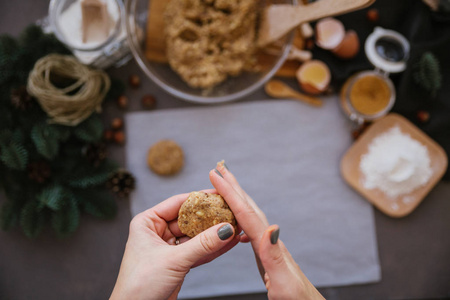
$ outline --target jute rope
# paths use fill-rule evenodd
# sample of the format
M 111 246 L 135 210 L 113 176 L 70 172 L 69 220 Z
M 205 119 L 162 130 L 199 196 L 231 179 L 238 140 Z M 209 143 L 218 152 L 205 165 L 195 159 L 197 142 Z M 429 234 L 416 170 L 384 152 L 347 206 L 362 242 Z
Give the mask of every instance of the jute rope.
M 71 126 L 76 126 L 91 115 L 94 111 L 101 112 L 101 103 L 110 87 L 110 80 L 108 76 L 105 72 L 97 70 L 93 70 L 79 62 L 75 57 L 56 54 L 50 54 L 38 60 L 30 73 L 28 78 L 27 89 L 29 94 L 36 97 L 42 108 L 50 118 L 48 122 Z M 51 81 L 51 75 L 76 80 L 73 84 L 61 89 L 55 86 Z

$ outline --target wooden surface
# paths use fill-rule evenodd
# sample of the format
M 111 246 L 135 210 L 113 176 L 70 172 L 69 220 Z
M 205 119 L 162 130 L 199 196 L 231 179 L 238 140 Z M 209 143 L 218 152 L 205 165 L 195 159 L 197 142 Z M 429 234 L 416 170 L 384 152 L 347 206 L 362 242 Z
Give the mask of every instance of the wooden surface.
M 28 240 L 18 229 L 8 232 L 0 231 L 0 300 L 26 300 L 30 299 L 43 300 L 77 300 L 108 299 L 116 280 L 128 234 L 128 230 L 131 217 L 128 200 L 118 199 L 119 208 L 117 217 L 110 221 L 101 221 L 83 214 L 80 221 L 80 228 L 71 238 L 63 240 L 56 239 L 51 230 L 46 230 L 41 237 L 35 240 Z M 374 210 L 378 246 L 382 275 L 382 279 L 380 283 L 334 287 L 325 287 L 318 289 L 327 300 L 363 300 L 395 299 L 400 300 L 423 299 L 447 299 L 450 295 L 450 240 L 448 236 L 450 228 L 450 182 L 440 182 L 428 195 L 418 208 L 406 217 L 400 219 L 388 217 L 378 210 Z M 140 100 L 143 95 L 150 94 L 157 99 L 156 110 L 190 108 L 198 105 L 182 101 L 166 93 L 144 75 L 136 63 L 132 61 L 119 69 L 111 68 L 108 73 L 126 83 L 130 75 L 139 75 L 143 83 L 139 89 L 127 88 L 126 95 L 130 100 L 130 106 L 126 111 L 120 110 L 114 102 L 105 103 L 103 113 L 104 123 L 108 126 L 113 118 L 122 116 L 127 112 L 142 111 Z M 48 1 L 18 0 L 16 1 L 0 1 L 0 34 L 8 33 L 17 36 L 29 24 L 48 15 Z M 266 300 L 268 295 L 262 294 L 238 295 L 213 298 L 208 300 Z M 109 156 L 125 167 L 124 147 L 112 145 L 108 147 Z M 249 102 L 268 98 L 262 88 L 239 101 Z M 377 4 L 391 7 L 391 0 L 377 0 Z M 283 80 L 293 87 L 298 86 L 294 79 Z M 0 195 L 0 205 L 4 203 L 4 197 Z
M 304 6 L 278 5 L 273 5 L 266 8 L 265 9 L 262 14 L 262 20 L 259 27 L 258 45 L 262 47 L 275 41 L 286 34 L 293 29 L 303 23 L 312 21 L 331 16 L 338 15 L 366 7 L 373 3 L 376 0 L 320 0 Z
M 406 119 L 398 114 L 392 113 L 375 122 L 368 128 L 346 153 L 341 162 L 341 173 L 346 181 L 351 186 L 381 211 L 391 217 L 403 217 L 409 214 L 422 202 L 425 197 L 438 182 L 442 177 L 447 169 L 448 161 L 445 151 L 433 140 L 422 131 Z M 363 185 L 363 175 L 360 170 L 360 166 L 361 157 L 368 152 L 368 148 L 373 139 L 394 127 L 399 127 L 402 133 L 409 134 L 411 137 L 427 147 L 430 158 L 431 166 L 433 173 L 427 184 L 407 194 L 401 195 L 395 198 L 390 198 L 378 189 L 366 189 Z M 407 201 L 401 201 L 406 197 Z
M 145 48 L 144 50 L 146 58 L 150 61 L 164 63 L 168 62 L 166 55 L 166 46 L 164 34 L 164 11 L 166 6 L 169 1 L 165 0 L 150 0 L 147 21 Z M 286 77 L 295 77 L 295 72 L 300 65 L 300 62 L 292 60 L 293 61 L 286 61 L 284 65 L 277 71 L 277 76 Z M 274 56 L 262 50 L 257 53 L 257 57 L 258 61 L 257 65 L 257 69 L 261 70 L 265 70 L 271 66 L 274 60 Z M 293 43 L 297 48 L 302 49 L 304 48 L 304 40 L 299 30 L 296 30 Z

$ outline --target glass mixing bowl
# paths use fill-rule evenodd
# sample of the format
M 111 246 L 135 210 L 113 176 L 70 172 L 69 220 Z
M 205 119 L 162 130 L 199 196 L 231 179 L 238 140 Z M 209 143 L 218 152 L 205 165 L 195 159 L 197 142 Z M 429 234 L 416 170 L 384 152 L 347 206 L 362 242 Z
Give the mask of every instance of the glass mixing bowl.
M 131 50 L 135 59 L 140 67 L 150 79 L 166 91 L 171 94 L 183 100 L 200 103 L 211 104 L 232 101 L 244 97 L 259 88 L 275 74 L 285 61 L 289 53 L 293 38 L 293 33 L 289 34 L 279 42 L 279 51 L 274 55 L 265 55 L 264 66 L 257 72 L 244 71 L 240 75 L 232 77 L 228 77 L 225 81 L 211 88 L 205 89 L 193 88 L 186 84 L 177 73 L 173 71 L 167 62 L 162 62 L 158 58 L 149 60 L 146 56 L 146 40 L 149 18 L 152 15 L 149 9 L 155 6 L 151 2 L 158 1 L 168 1 L 166 0 L 126 0 L 126 19 L 127 35 Z M 270 4 L 297 4 L 297 0 L 281 0 L 265 1 L 261 1 L 261 8 Z M 158 28 L 162 33 L 164 28 Z

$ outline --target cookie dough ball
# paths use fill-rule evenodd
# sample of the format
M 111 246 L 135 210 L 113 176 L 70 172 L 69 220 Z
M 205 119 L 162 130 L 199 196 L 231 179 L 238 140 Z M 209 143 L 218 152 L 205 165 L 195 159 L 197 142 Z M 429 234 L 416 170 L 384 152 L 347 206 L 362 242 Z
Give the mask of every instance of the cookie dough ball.
M 160 175 L 172 175 L 178 173 L 182 168 L 184 164 L 184 156 L 182 148 L 175 142 L 171 140 L 161 140 L 152 146 L 149 150 L 147 158 L 147 162 L 149 167 L 156 173 Z
M 178 224 L 182 233 L 190 237 L 193 237 L 212 226 L 224 222 L 228 222 L 236 229 L 236 221 L 234 215 L 225 201 L 222 196 L 215 194 L 211 194 L 203 192 L 192 192 L 180 208 L 178 219 Z

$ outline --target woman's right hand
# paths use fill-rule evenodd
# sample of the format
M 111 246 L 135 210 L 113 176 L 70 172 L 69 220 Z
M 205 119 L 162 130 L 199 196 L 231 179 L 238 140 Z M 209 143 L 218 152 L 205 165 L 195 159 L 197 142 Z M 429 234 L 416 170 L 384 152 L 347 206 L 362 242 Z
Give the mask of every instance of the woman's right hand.
M 324 299 L 303 273 L 292 257 L 282 241 L 278 239 L 280 228 L 276 225 L 270 226 L 265 215 L 259 208 L 253 200 L 240 186 L 234 175 L 230 172 L 225 164 L 222 162 L 217 164 L 216 169 L 211 171 L 209 175 L 211 182 L 219 194 L 222 195 L 233 212 L 236 218 L 238 225 L 243 229 L 244 233 L 241 237 L 241 242 L 250 242 L 254 251 L 260 273 L 268 291 L 268 296 L 270 300 L 287 299 Z

